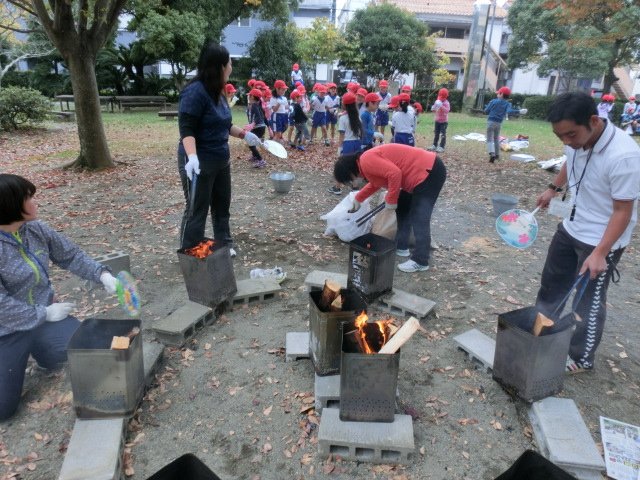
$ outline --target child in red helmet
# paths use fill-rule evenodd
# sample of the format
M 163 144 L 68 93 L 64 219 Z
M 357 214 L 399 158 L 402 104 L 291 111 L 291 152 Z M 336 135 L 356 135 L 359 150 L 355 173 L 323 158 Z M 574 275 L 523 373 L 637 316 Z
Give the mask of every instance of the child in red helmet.
M 288 101 L 285 96 L 286 88 L 287 90 L 286 83 L 282 80 L 276 80 L 274 84 L 275 94 L 270 101 L 270 107 L 273 114 L 273 124 L 274 136 L 277 141 L 282 141 L 283 135 L 286 131 L 288 127 L 289 107 Z
M 399 104 L 399 110 L 395 112 L 392 116 L 391 122 L 394 130 L 394 143 L 399 143 L 412 146 L 415 146 L 415 139 L 414 135 L 415 129 L 415 110 L 410 105 L 410 95 L 407 93 L 402 93 L 398 96 Z
M 337 92 L 337 85 L 334 83 L 328 83 L 327 86 L 328 90 L 327 101 L 327 129 L 329 130 L 330 142 L 333 143 L 335 136 L 335 129 L 338 119 L 338 115 L 340 107 L 341 99 Z
M 388 81 L 383 79 L 379 83 L 379 89 L 378 94 L 381 99 L 379 103 L 377 112 L 376 113 L 376 126 L 381 134 L 384 136 L 385 131 L 386 127 L 389 123 L 389 115 L 388 108 L 392 95 L 388 91 Z
M 508 87 L 501 87 L 497 92 L 497 98 L 491 100 L 484 110 L 484 113 L 489 115 L 487 123 L 487 134 L 486 139 L 489 156 L 489 162 L 493 163 L 499 158 L 500 148 L 500 130 L 502 122 L 506 117 L 508 111 L 511 105 L 508 99 L 511 92 Z
M 450 110 L 450 105 L 448 101 L 449 91 L 445 88 L 441 88 L 438 93 L 437 99 L 431 108 L 431 111 L 435 112 L 434 135 L 433 144 L 427 149 L 431 151 L 444 152 L 446 141 L 446 132 L 448 125 L 448 114 Z
M 297 62 L 292 65 L 292 70 L 290 75 L 291 79 L 291 85 L 292 89 L 294 89 L 299 85 L 304 85 L 304 81 L 303 74 Z
M 606 120 L 610 120 L 610 114 L 613 109 L 615 99 L 612 95 L 606 94 L 601 97 L 601 101 L 597 107 L 598 112 L 598 116 Z
M 259 89 L 255 88 L 249 92 L 247 97 L 249 105 L 249 120 L 250 122 L 245 128 L 255 135 L 260 139 L 262 139 L 265 133 L 266 127 L 265 115 L 261 104 L 262 98 L 262 93 Z M 262 168 L 266 167 L 266 163 L 262 157 L 256 146 L 249 146 L 252 153 L 252 160 L 254 168 Z

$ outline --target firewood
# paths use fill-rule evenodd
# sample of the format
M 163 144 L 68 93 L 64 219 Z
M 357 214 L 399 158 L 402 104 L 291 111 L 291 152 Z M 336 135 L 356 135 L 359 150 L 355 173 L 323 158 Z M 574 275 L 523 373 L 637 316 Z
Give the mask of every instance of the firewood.
M 128 336 L 114 336 L 112 339 L 111 345 L 110 349 L 121 349 L 125 350 L 129 348 L 130 342 L 130 340 Z
M 324 285 L 319 303 L 319 308 L 323 311 L 328 311 L 331 304 L 340 293 L 341 288 L 340 284 L 332 280 L 326 279 Z
M 333 312 L 337 312 L 342 311 L 342 297 L 343 296 L 339 295 L 333 301 L 330 306 L 330 311 Z
M 392 354 L 397 352 L 411 337 L 420 327 L 419 321 L 414 317 L 412 316 L 400 328 L 380 350 L 379 353 L 384 354 Z
M 532 333 L 535 336 L 539 336 L 544 328 L 554 326 L 554 321 L 547 317 L 542 313 L 538 312 L 535 319 L 533 328 Z

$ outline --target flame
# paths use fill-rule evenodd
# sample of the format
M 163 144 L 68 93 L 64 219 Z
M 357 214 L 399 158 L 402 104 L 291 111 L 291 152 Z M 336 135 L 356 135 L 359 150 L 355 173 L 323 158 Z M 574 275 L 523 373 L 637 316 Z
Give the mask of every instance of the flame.
M 372 346 L 371 346 L 367 337 L 366 329 L 369 324 L 367 315 L 364 311 L 355 319 L 354 324 L 358 331 L 358 343 L 363 351 L 363 353 L 370 354 L 378 353 Z M 391 322 L 391 320 L 382 320 L 380 321 L 373 322 L 373 325 L 376 325 L 380 333 L 382 341 L 381 345 L 384 345 L 389 339 L 389 330 L 388 326 Z
M 201 259 L 206 257 L 212 253 L 214 248 L 214 240 L 209 239 L 205 239 L 195 246 L 185 250 L 184 253 L 191 256 Z

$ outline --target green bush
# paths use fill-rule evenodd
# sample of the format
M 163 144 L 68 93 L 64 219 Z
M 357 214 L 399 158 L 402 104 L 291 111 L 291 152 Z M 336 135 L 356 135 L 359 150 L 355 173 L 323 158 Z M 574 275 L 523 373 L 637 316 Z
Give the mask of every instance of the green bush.
M 45 119 L 50 107 L 49 99 L 41 95 L 39 91 L 28 88 L 10 86 L 10 87 L 0 89 L 0 127 L 6 130 L 17 129 L 19 126 L 27 124 L 36 124 L 41 122 Z
M 525 99 L 522 108 L 527 108 L 527 117 L 533 119 L 538 119 L 545 120 L 549 108 L 552 103 L 556 98 L 555 96 L 544 96 L 541 95 L 537 96 L 530 96 Z

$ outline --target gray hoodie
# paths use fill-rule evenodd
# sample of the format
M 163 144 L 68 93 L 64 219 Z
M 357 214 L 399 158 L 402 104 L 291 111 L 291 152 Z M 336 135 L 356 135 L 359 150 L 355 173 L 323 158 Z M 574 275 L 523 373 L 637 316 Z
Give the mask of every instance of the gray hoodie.
M 46 321 L 46 306 L 53 304 L 54 291 L 49 280 L 49 261 L 85 279 L 98 282 L 102 272 L 109 269 L 95 261 L 68 239 L 44 223 L 36 220 L 23 223 L 18 232 L 19 240 L 12 235 L 5 232 L 0 232 L 0 337 L 19 331 L 31 330 Z

